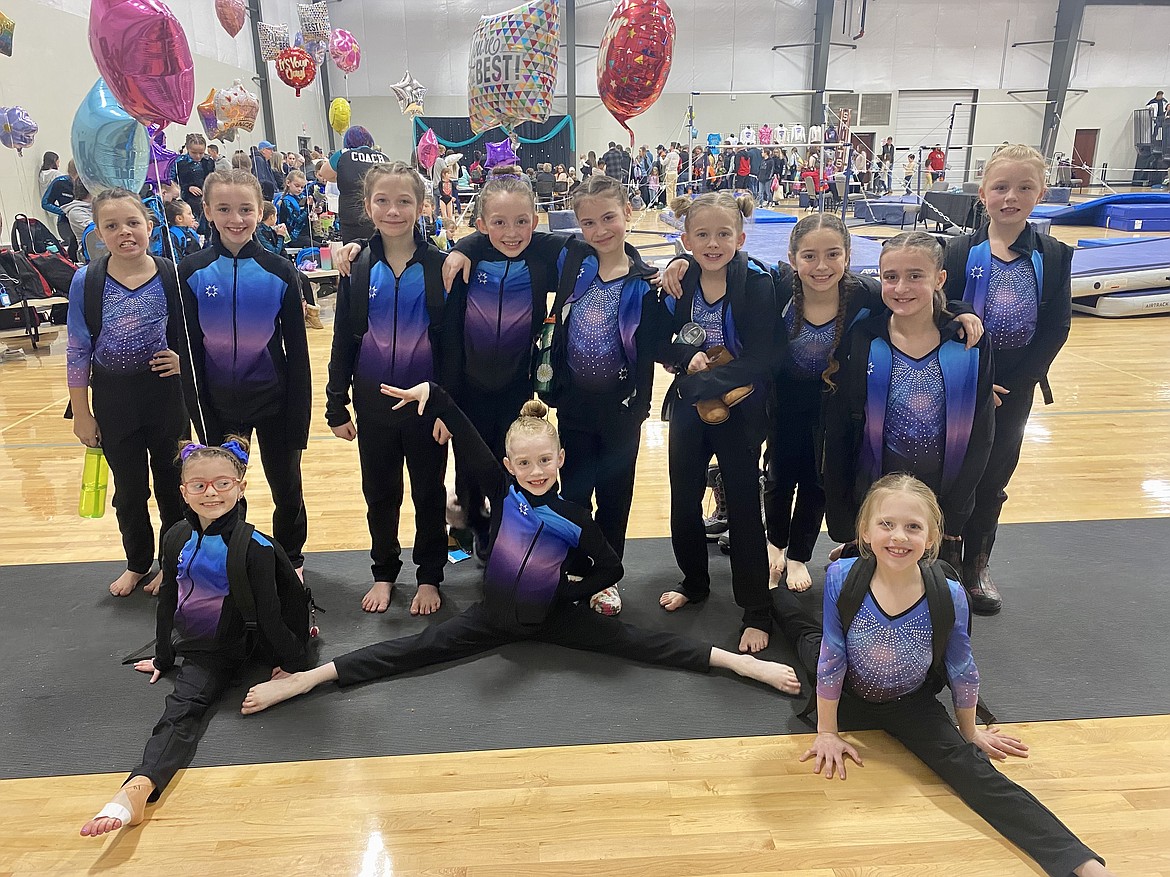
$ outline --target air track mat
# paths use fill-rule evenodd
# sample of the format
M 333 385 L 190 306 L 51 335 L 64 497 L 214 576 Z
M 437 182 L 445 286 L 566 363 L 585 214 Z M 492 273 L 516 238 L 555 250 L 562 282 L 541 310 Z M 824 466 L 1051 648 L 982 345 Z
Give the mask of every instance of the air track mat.
M 1112 317 L 1170 313 L 1170 295 L 1166 292 L 1170 281 L 1170 238 L 1158 238 L 1113 246 L 1079 249 L 1074 253 L 1072 265 L 1072 293 L 1075 310 Z
M 1106 196 L 1072 205 L 1039 204 L 1032 212 L 1033 217 L 1049 218 L 1056 224 L 1084 225 L 1116 228 L 1126 230 L 1170 230 L 1170 223 L 1165 229 L 1152 227 L 1144 223 L 1152 221 L 1170 221 L 1170 194 L 1160 193 L 1124 193 Z M 1122 209 L 1139 206 L 1145 208 L 1154 207 L 1161 208 L 1156 215 L 1125 216 Z M 1134 228 L 1110 224 L 1111 212 L 1115 214 L 1114 221 L 1120 223 L 1141 220 L 1142 224 Z

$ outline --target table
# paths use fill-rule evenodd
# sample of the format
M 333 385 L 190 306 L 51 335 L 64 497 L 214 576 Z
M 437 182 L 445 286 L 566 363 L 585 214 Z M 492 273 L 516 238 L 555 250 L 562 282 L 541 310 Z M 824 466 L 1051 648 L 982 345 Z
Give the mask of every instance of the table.
M 985 209 L 976 194 L 931 191 L 923 194 L 923 202 L 917 218 L 924 223 L 935 222 L 941 232 L 949 225 L 955 225 L 967 230 L 973 231 L 979 228 L 985 220 Z

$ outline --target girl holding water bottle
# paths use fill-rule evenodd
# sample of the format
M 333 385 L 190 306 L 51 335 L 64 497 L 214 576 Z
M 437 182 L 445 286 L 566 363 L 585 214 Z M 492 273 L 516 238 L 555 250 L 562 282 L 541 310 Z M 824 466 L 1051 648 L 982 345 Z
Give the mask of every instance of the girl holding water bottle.
M 89 449 L 102 449 L 115 485 L 114 503 L 128 568 L 110 586 L 111 595 L 126 596 L 142 583 L 150 593 L 156 593 L 162 573 L 151 574 L 155 556 L 155 539 L 147 504 L 151 494 L 150 475 L 161 519 L 161 533 L 182 518 L 183 508 L 173 450 L 190 432 L 179 379 L 182 326 L 177 282 L 173 267 L 148 252 L 151 223 L 147 209 L 134 193 L 117 187 L 98 193 L 93 202 L 95 228 L 110 253 L 79 269 L 72 282 L 68 312 L 67 374 L 74 435 Z M 88 514 L 96 514 L 100 488 L 98 463 L 87 456 L 86 481 L 90 488 Z

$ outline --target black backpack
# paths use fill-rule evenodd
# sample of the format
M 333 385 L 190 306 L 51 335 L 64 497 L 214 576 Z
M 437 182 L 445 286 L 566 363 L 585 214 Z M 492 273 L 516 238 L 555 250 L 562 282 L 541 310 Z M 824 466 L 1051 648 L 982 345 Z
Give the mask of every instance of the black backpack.
M 948 685 L 945 656 L 950 634 L 955 622 L 955 611 L 947 580 L 961 581 L 960 577 L 950 565 L 943 561 L 927 562 L 919 561 L 932 628 L 932 663 L 926 679 L 936 694 Z M 846 635 L 868 592 L 876 567 L 876 560 L 872 556 L 857 558 L 846 576 L 837 603 L 842 632 Z M 997 720 L 980 698 L 976 708 L 978 716 L 988 725 Z M 968 613 L 968 635 L 971 628 L 971 617 Z
M 12 303 L 41 300 L 49 296 L 43 279 L 26 254 L 17 250 L 0 251 L 0 281 L 8 292 Z
M 12 248 L 27 253 L 39 253 L 50 252 L 51 248 L 61 253 L 64 249 L 63 243 L 38 219 L 31 218 L 24 214 L 18 214 L 13 218 L 11 237 Z
M 426 304 L 431 328 L 436 328 L 441 324 L 446 299 L 442 278 L 443 254 L 429 245 L 422 261 L 426 294 Z M 369 301 L 366 295 L 350 295 L 349 325 L 354 338 L 360 340 L 369 330 Z M 371 249 L 367 245 L 353 262 L 351 268 L 350 289 L 369 289 L 371 262 Z
M 230 594 L 244 621 L 250 641 L 251 655 L 257 659 L 277 664 L 279 660 L 258 625 L 254 594 L 247 570 L 247 551 L 256 527 L 241 519 L 234 528 L 228 541 L 227 572 Z M 319 632 L 315 616 L 318 609 L 312 598 L 311 591 L 301 582 L 282 547 L 274 540 L 270 540 L 275 555 L 276 587 L 283 622 L 307 651 L 311 639 L 317 637 Z M 164 558 L 176 558 L 193 533 L 193 526 L 184 519 L 172 526 L 163 537 L 161 553 Z

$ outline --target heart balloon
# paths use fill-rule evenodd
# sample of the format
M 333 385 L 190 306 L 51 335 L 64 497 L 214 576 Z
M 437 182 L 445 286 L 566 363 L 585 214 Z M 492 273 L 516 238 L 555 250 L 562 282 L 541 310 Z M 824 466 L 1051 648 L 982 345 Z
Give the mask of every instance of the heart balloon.
M 214 99 L 216 116 L 222 129 L 231 130 L 238 128 L 251 132 L 254 128 L 259 109 L 258 97 L 244 88 L 241 80 L 237 79 L 231 88 L 218 90 Z
M 72 152 L 80 176 L 90 191 L 95 193 L 106 188 L 119 187 L 138 193 L 145 181 L 150 153 L 149 139 L 145 127 L 137 122 L 120 104 L 104 80 L 99 78 L 84 98 L 75 115 L 71 135 Z
M 347 100 L 341 97 L 333 99 L 329 108 L 328 117 L 331 128 L 338 133 L 344 133 L 350 125 L 351 117 L 352 113 L 351 106 Z
M 246 7 L 243 0 L 215 0 L 215 9 L 217 17 L 224 29 L 230 36 L 235 37 L 245 25 Z
M 155 123 L 185 125 L 190 117 L 194 98 L 194 64 L 186 36 L 180 23 L 162 0 L 92 0 L 89 24 L 89 44 L 99 70 L 117 100 L 128 113 L 144 125 Z
M 417 149 L 417 156 L 421 165 L 426 169 L 430 169 L 438 157 L 438 143 L 436 135 L 432 129 L 427 129 L 420 139 Z
M 301 47 L 289 47 L 280 52 L 275 60 L 276 71 L 281 80 L 294 89 L 296 96 L 300 96 L 301 90 L 311 84 L 316 75 L 316 63 L 311 55 Z
M 0 107 L 0 143 L 9 148 L 15 149 L 19 155 L 23 155 L 23 149 L 32 145 L 39 127 L 22 107 Z
M 149 138 L 149 161 L 145 180 L 157 188 L 161 181 L 171 179 L 174 165 L 179 158 L 179 154 L 166 148 L 166 133 L 153 127 L 147 130 Z
M 641 114 L 657 100 L 663 89 L 670 71 L 675 33 L 675 23 L 670 9 L 663 0 L 621 0 L 611 15 L 599 47 L 597 74 L 598 87 L 602 102 L 629 134 L 631 148 L 635 142 L 635 135 L 626 123 L 632 117 Z
M 345 74 L 353 73 L 359 68 L 361 60 L 361 49 L 356 40 L 350 32 L 342 29 L 332 31 L 330 42 L 330 54 L 337 67 Z

